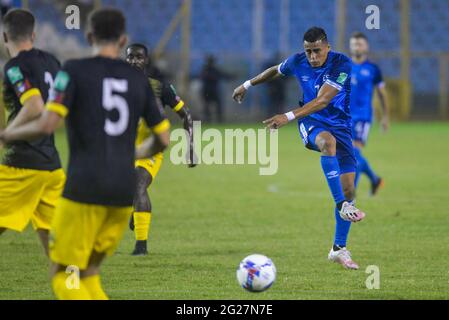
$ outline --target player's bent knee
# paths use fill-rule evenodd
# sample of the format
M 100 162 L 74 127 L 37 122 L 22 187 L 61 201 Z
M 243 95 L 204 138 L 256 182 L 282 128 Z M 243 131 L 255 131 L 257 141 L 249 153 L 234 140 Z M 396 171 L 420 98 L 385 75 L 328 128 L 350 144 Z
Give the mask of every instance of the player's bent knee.
M 324 155 L 331 156 L 335 156 L 336 154 L 336 140 L 332 134 L 326 131 L 321 133 L 317 136 L 316 143 L 320 150 Z

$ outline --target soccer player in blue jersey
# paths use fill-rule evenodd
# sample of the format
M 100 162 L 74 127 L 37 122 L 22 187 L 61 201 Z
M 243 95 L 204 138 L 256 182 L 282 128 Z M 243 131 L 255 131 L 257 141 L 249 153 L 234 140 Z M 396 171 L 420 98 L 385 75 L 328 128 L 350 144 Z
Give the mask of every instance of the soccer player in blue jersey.
M 377 65 L 368 60 L 369 46 L 367 37 L 362 32 L 355 32 L 350 39 L 350 51 L 353 62 L 351 80 L 351 90 L 350 107 L 353 124 L 353 141 L 355 154 L 357 161 L 357 169 L 355 181 L 356 188 L 361 174 L 366 174 L 370 181 L 371 185 L 371 195 L 375 195 L 383 184 L 383 180 L 372 170 L 370 165 L 366 158 L 362 155 L 362 150 L 367 141 L 372 121 L 373 113 L 372 101 L 374 90 L 377 92 L 382 110 L 381 126 L 385 132 L 389 126 L 388 112 L 385 88 L 381 72 Z
M 349 106 L 350 92 L 351 60 L 343 54 L 331 51 L 325 31 L 321 28 L 314 27 L 305 32 L 303 40 L 304 52 L 295 54 L 279 65 L 272 67 L 235 89 L 233 97 L 237 102 L 241 102 L 250 87 L 263 83 L 281 76 L 295 76 L 303 90 L 303 97 L 304 103 L 300 103 L 300 107 L 284 114 L 277 115 L 265 121 L 266 126 L 271 129 L 277 129 L 285 125 L 290 121 L 297 120 L 300 135 L 306 147 L 321 153 L 321 164 L 335 203 L 335 211 L 336 227 L 334 244 L 328 256 L 329 260 L 336 262 L 349 269 L 358 269 L 358 265 L 352 260 L 350 252 L 346 248 L 346 243 L 351 223 L 360 221 L 365 217 L 365 213 L 355 207 L 353 200 L 355 191 L 354 186 L 356 167 L 356 161 L 352 144 L 351 121 Z

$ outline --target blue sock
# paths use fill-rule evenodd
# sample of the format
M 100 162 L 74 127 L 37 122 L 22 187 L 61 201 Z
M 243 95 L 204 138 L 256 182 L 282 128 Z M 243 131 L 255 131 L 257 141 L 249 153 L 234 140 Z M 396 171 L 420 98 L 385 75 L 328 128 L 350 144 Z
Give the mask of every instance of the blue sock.
M 368 177 L 370 181 L 372 184 L 377 182 L 379 178 L 378 177 L 371 168 L 368 162 L 364 156 L 363 158 L 363 156 L 360 149 L 356 147 L 355 146 L 354 150 L 357 161 L 357 169 L 355 181 L 355 186 L 357 186 L 359 178 L 361 173 L 365 173 Z
M 336 156 L 321 156 L 321 162 L 322 168 L 326 178 L 333 197 L 336 204 L 342 203 L 345 199 L 343 191 L 340 180 L 340 171 L 338 161 Z
M 336 224 L 334 240 L 334 245 L 336 245 L 340 247 L 346 247 L 347 238 L 350 230 L 351 223 L 350 221 L 346 221 L 341 218 L 339 214 L 339 210 L 335 207 L 335 214 Z
M 359 148 L 355 147 L 354 148 L 354 152 L 356 159 L 357 162 L 355 180 L 355 188 L 357 188 L 359 181 L 361 172 L 362 172 L 364 162 L 365 162 L 363 157 Z

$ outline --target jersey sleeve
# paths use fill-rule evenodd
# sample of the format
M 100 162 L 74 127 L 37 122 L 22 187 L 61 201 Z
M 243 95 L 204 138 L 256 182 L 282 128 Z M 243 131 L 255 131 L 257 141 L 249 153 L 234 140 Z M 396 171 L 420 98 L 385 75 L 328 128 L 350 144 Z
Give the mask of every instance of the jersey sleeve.
M 157 101 L 152 89 L 149 83 L 146 86 L 146 98 L 143 117 L 148 126 L 152 131 L 153 133 L 158 134 L 164 132 L 170 128 L 170 122 L 165 116 L 162 109 Z
M 374 69 L 374 75 L 373 82 L 375 86 L 379 87 L 383 87 L 384 85 L 383 75 L 382 74 L 380 68 L 376 65 Z
M 51 90 L 49 98 L 46 106 L 47 110 L 49 110 L 58 114 L 62 117 L 66 117 L 68 115 L 69 111 L 73 104 L 73 100 L 75 87 L 75 84 L 71 75 L 72 74 L 67 66 L 64 66 L 63 69 L 58 72 L 56 76 L 53 89 Z
M 173 111 L 177 112 L 181 110 L 184 106 L 184 101 L 177 95 L 176 90 L 172 84 L 166 83 L 164 82 L 162 85 L 161 102 L 162 100 L 163 105 L 169 106 Z
M 286 76 L 290 76 L 294 74 L 295 64 L 296 59 L 296 55 L 293 55 L 287 59 L 278 66 L 278 72 L 283 75 Z
M 341 91 L 347 83 L 350 76 L 352 67 L 350 62 L 348 61 L 345 61 L 337 63 L 331 68 L 328 78 L 325 81 L 325 83 L 335 88 L 339 91 Z
M 22 105 L 30 98 L 37 95 L 41 95 L 38 84 L 38 80 L 32 73 L 30 69 L 26 64 L 20 62 L 20 61 L 16 59 L 9 62 L 5 67 L 5 74 L 4 78 L 7 84 L 13 88 L 15 93 L 19 99 Z

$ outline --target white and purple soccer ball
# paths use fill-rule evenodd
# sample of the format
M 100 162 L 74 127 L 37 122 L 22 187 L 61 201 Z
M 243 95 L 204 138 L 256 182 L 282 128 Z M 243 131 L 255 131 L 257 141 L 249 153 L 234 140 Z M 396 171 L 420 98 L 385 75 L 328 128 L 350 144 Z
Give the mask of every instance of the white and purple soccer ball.
M 254 254 L 243 259 L 239 266 L 237 270 L 237 279 L 240 285 L 245 289 L 251 292 L 261 292 L 266 290 L 271 287 L 274 282 L 276 278 L 276 268 L 272 260 L 265 256 L 260 254 Z

